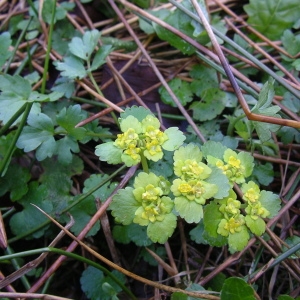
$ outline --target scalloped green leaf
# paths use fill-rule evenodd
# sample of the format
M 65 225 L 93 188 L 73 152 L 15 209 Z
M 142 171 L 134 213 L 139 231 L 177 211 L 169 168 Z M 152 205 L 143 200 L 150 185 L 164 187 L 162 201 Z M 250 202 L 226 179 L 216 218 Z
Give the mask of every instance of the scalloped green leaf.
M 207 244 L 211 245 L 209 246 L 221 247 L 228 244 L 228 238 L 221 235 L 219 235 L 216 237 L 211 236 L 207 231 L 204 231 L 203 236 L 203 237 Z
M 69 49 L 71 53 L 75 56 L 80 58 L 84 60 L 88 60 L 95 49 L 99 41 L 101 33 L 97 30 L 93 30 L 91 31 L 87 31 L 84 33 L 82 38 L 78 37 L 73 37 L 70 43 L 69 44 Z
M 270 213 L 271 214 L 267 217 L 270 218 L 271 218 L 277 215 L 281 207 L 281 203 L 280 199 L 278 195 L 273 193 L 269 191 L 262 190 L 260 194 L 259 200 L 264 208 L 266 208 Z
M 132 106 L 128 108 L 127 108 L 120 114 L 120 118 L 123 119 L 127 118 L 128 116 L 132 116 L 136 118 L 137 119 L 141 122 L 142 120 L 146 118 L 147 115 L 153 115 L 153 114 L 150 110 L 145 108 L 141 106 Z
M 118 164 L 122 162 L 121 156 L 122 154 L 122 149 L 117 148 L 114 144 L 114 142 L 108 142 L 96 146 L 95 154 L 98 156 L 101 161 L 105 161 L 109 163 L 110 164 Z
M 141 247 L 146 247 L 152 244 L 152 242 L 148 236 L 147 233 L 147 227 L 138 225 L 133 223 L 127 226 L 127 232 L 128 238 L 138 246 Z
M 140 172 L 135 178 L 134 183 L 134 188 L 136 189 L 142 187 L 144 188 L 145 187 L 149 184 L 153 185 L 154 187 L 158 187 L 161 180 L 158 176 L 153 173 Z
M 229 250 L 231 253 L 235 253 L 235 252 L 243 250 L 247 244 L 250 238 L 250 236 L 248 230 L 246 226 L 241 226 L 241 230 L 240 232 L 236 232 L 233 234 L 229 234 L 228 238 L 228 242 Z
M 221 300 L 255 300 L 254 292 L 253 288 L 242 279 L 240 278 L 235 277 L 231 277 L 227 279 L 226 279 L 224 283 L 222 288 L 220 298 L 221 296 Z
M 210 202 L 209 204 L 205 206 L 204 211 L 203 219 L 204 227 L 205 230 L 211 237 L 216 238 L 219 236 L 217 232 L 218 226 L 220 222 L 223 218 L 223 214 L 219 211 L 219 205 L 218 205 L 214 202 Z
M 128 227 L 131 225 L 125 225 L 127 226 L 121 225 L 115 225 L 113 228 L 112 233 L 114 240 L 119 243 L 127 244 L 131 242 L 130 238 L 128 236 Z
M 176 127 L 171 127 L 165 130 L 165 132 L 169 139 L 162 144 L 162 148 L 168 151 L 173 151 L 179 148 L 183 143 L 186 138 L 182 132 Z
M 113 49 L 111 45 L 104 45 L 100 47 L 100 48 L 95 55 L 95 56 L 93 59 L 92 64 L 90 70 L 91 71 L 97 70 L 100 66 L 106 63 L 106 58 Z
M 81 276 L 80 280 L 81 288 L 88 298 L 92 300 L 105 300 L 118 299 L 117 294 L 123 289 L 109 276 L 104 276 L 103 272 L 95 267 L 90 266 L 84 270 Z M 125 276 L 121 273 L 115 270 L 111 272 L 120 282 L 125 283 Z
M 113 200 L 109 207 L 112 211 L 112 215 L 115 217 L 116 221 L 123 224 L 123 225 L 127 225 L 131 224 L 135 216 L 135 214 L 136 210 L 140 207 L 140 203 L 139 202 L 135 200 L 133 193 L 133 188 L 129 187 L 124 188 L 126 189 L 120 189 L 117 193 L 113 198 Z
M 265 163 L 267 164 L 256 164 L 253 170 L 253 171 L 252 175 L 257 179 L 259 183 L 265 186 L 268 186 L 274 179 L 274 175 L 273 164 L 269 163 Z
M 210 156 L 223 160 L 223 157 L 224 153 L 228 148 L 221 143 L 219 142 L 211 141 L 207 141 L 209 142 L 204 143 L 202 147 L 201 148 L 202 154 L 203 152 L 204 157 Z
M 206 179 L 204 180 L 208 183 L 217 185 L 218 189 L 218 191 L 214 196 L 214 198 L 219 199 L 221 199 L 228 196 L 230 188 L 231 188 L 227 177 L 219 168 L 215 167 L 211 167 L 212 171 L 211 175 Z
M 28 187 L 27 182 L 30 180 L 31 176 L 29 171 L 28 168 L 22 168 L 20 165 L 10 164 L 4 176 L 1 178 L 0 183 L 0 196 L 3 196 L 5 193 L 10 192 L 10 198 L 13 202 L 18 200 L 28 192 Z
M 83 61 L 75 56 L 68 56 L 70 57 L 65 57 L 63 62 L 59 62 L 57 61 L 54 63 L 56 67 L 57 70 L 61 71 L 61 76 L 63 76 L 67 77 L 71 79 L 80 79 L 84 78 L 87 74 L 87 72 L 84 66 Z
M 205 231 L 204 228 L 203 218 L 197 225 L 197 226 L 190 231 L 189 234 L 192 240 L 196 242 L 198 244 L 208 244 L 208 242 L 204 239 L 203 235 Z
M 247 215 L 245 218 L 246 224 L 252 233 L 258 236 L 260 236 L 265 232 L 266 226 L 266 225 L 263 219 L 259 217 L 258 218 L 254 220 L 251 216 Z
M 211 120 L 215 118 L 222 113 L 226 105 L 226 96 L 225 92 L 224 92 L 218 88 L 210 88 L 203 91 L 201 97 L 201 101 L 197 101 L 192 103 L 189 108 L 193 111 L 193 116 L 196 120 L 200 121 L 204 121 Z
M 198 223 L 203 217 L 203 206 L 199 204 L 194 201 L 189 200 L 184 197 L 176 197 L 174 201 L 176 211 L 177 211 L 182 218 L 184 218 L 187 223 Z
M 10 221 L 10 225 L 12 232 L 16 235 L 20 235 L 25 234 L 36 228 L 48 220 L 46 216 L 35 207 L 30 204 L 35 204 L 40 208 L 47 213 L 52 213 L 53 206 L 51 202 L 48 198 L 48 189 L 44 184 L 40 185 L 35 180 L 29 184 L 29 189 L 27 194 L 17 202 L 23 206 L 22 211 L 18 212 L 11 217 Z M 46 226 L 41 229 L 31 234 L 27 239 L 36 238 L 42 237 L 47 230 L 49 226 Z
M 181 147 L 174 152 L 174 157 L 173 155 L 174 162 L 177 161 L 181 160 L 184 161 L 190 159 L 198 161 L 196 162 L 201 162 L 203 156 L 198 145 L 197 144 L 189 143 L 190 144 Z
M 58 159 L 61 163 L 66 164 L 67 164 L 71 163 L 73 155 L 72 153 L 78 153 L 80 150 L 77 141 L 75 141 L 72 137 L 68 136 L 65 136 L 65 137 L 61 139 L 56 142 L 57 149 L 56 150 L 56 154 L 58 155 Z
M 42 113 L 37 114 L 30 114 L 28 118 L 28 126 L 25 126 L 17 142 L 16 146 L 21 149 L 22 149 L 26 152 L 29 152 L 38 148 L 37 154 L 37 158 L 39 161 L 43 160 L 48 157 L 51 157 L 56 151 L 57 146 L 54 137 L 54 126 L 52 120 L 46 115 Z
M 71 227 L 71 231 L 77 236 L 88 223 L 96 212 L 97 211 L 94 197 L 89 196 L 91 197 L 87 197 L 81 201 L 76 205 L 69 210 L 69 212 L 75 220 L 75 224 Z M 90 236 L 94 236 L 99 231 L 100 227 L 100 222 L 96 222 L 93 226 L 85 236 L 87 237 Z M 78 200 L 76 198 L 80 197 L 80 195 L 76 197 L 74 197 L 73 201 L 74 201 Z M 72 204 L 72 201 L 71 203 L 68 204 Z
M 244 10 L 245 10 L 249 17 L 247 22 L 266 37 L 272 40 L 280 39 L 281 36 L 285 29 L 291 28 L 294 23 L 300 18 L 299 3 L 293 0 L 287 0 L 283 1 L 279 0 L 268 0 L 264 1 L 256 0 L 250 0 L 250 3 L 244 6 Z
M 212 87 L 217 88 L 219 85 L 217 72 L 212 68 L 207 67 L 203 65 L 197 64 L 199 65 L 194 65 L 189 73 L 192 78 L 195 79 L 191 84 L 191 88 L 194 93 L 198 96 L 200 96 L 202 92 L 203 91 L 209 87 Z
M 242 164 L 243 164 L 244 168 L 244 174 L 243 174 L 245 178 L 249 177 L 252 174 L 254 166 L 254 157 L 249 153 L 243 151 L 238 153 L 237 158 L 240 159 Z
M 141 123 L 138 119 L 131 115 L 124 118 L 119 118 L 120 128 L 122 132 L 125 132 L 130 129 L 135 129 L 133 130 L 137 133 L 141 133 L 142 131 L 142 127 Z
M 184 106 L 193 100 L 193 93 L 188 82 L 184 81 L 179 78 L 175 78 L 168 82 L 169 86 L 177 97 L 181 104 Z M 161 99 L 164 103 L 173 107 L 177 107 L 169 93 L 163 85 L 159 89 L 159 94 L 160 92 Z
M 106 180 L 109 176 L 105 174 L 92 174 L 89 178 L 84 181 L 84 184 L 83 193 L 87 193 Z M 102 202 L 106 201 L 106 200 L 110 195 L 116 187 L 117 183 L 112 183 L 109 181 L 105 183 L 102 186 L 91 194 L 98 199 Z
M 162 244 L 166 242 L 168 239 L 173 233 L 176 227 L 177 223 L 177 217 L 172 213 L 165 215 L 163 221 L 157 221 L 153 223 L 149 223 L 147 227 L 147 233 L 149 237 L 153 242 L 157 242 Z
M 0 34 L 0 70 L 5 63 L 7 59 L 11 56 L 11 52 L 9 51 L 9 47 L 10 47 L 12 42 L 10 33 L 8 32 L 4 32 Z

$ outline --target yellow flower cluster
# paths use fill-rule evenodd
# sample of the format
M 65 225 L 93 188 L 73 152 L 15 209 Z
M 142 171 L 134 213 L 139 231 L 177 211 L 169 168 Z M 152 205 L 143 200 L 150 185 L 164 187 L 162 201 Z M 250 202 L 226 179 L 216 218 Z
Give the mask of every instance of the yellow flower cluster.
M 260 190 L 257 184 L 255 184 L 252 180 L 248 183 L 243 185 L 242 188 L 243 194 L 244 192 L 243 198 L 246 202 L 247 200 L 248 205 L 245 210 L 248 215 L 254 220 L 257 220 L 259 216 L 260 217 L 264 218 L 268 216 L 270 213 L 266 208 L 264 208 L 259 200 L 260 196 Z
M 117 135 L 117 138 L 114 143 L 115 146 L 123 150 L 123 157 L 124 161 L 129 160 L 129 164 L 135 164 L 141 162 L 141 155 L 143 155 L 150 160 L 157 161 L 163 157 L 162 144 L 169 139 L 168 138 L 167 134 L 163 132 L 159 129 L 160 125 L 158 119 L 151 115 L 149 115 L 141 122 L 132 116 L 125 118 L 120 125 L 123 133 Z

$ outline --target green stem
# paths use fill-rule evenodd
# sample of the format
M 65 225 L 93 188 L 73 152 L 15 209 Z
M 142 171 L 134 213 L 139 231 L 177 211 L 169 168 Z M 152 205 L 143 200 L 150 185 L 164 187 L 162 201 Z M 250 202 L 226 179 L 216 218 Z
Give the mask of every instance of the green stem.
M 115 172 L 105 179 L 99 184 L 93 188 L 88 192 L 85 194 L 84 194 L 75 201 L 67 208 L 63 210 L 62 210 L 61 214 L 62 213 L 66 212 L 79 203 L 86 198 L 91 195 L 105 184 L 108 182 L 120 172 L 126 168 L 128 167 L 125 165 L 123 165 L 117 170 Z
M 14 49 L 10 58 L 7 63 L 7 65 L 4 71 L 4 73 L 7 73 L 11 63 L 13 60 L 20 44 L 23 39 L 26 32 L 33 18 L 34 17 L 30 17 L 30 18 L 27 23 L 25 27 L 22 31 L 14 47 Z
M 96 90 L 98 94 L 101 94 L 99 95 L 103 96 L 103 94 L 99 88 L 99 87 L 94 78 L 91 72 L 88 72 L 88 75 Z M 118 126 L 119 127 L 120 127 L 119 124 L 118 118 L 117 118 L 115 113 L 113 111 L 110 113 L 115 122 Z M 88 63 L 89 65 L 89 62 Z
M 229 122 L 229 124 L 227 130 L 227 135 L 229 136 L 233 136 L 233 131 L 236 123 L 240 120 L 246 117 L 245 113 L 244 115 L 243 113 L 241 116 L 236 117 L 236 118 L 233 122 Z
M 0 257 L 0 261 L 10 260 L 15 259 L 20 257 L 24 257 L 32 255 L 39 254 L 46 252 L 50 252 L 69 257 L 94 267 L 100 270 L 105 274 L 115 281 L 130 298 L 131 299 L 136 299 L 136 298 L 130 290 L 115 276 L 109 270 L 97 263 L 93 261 L 81 256 L 74 253 L 51 247 L 43 247 L 45 248 L 41 248 L 22 252 L 7 255 L 3 256 Z
M 34 44 L 30 50 L 27 50 L 27 54 L 26 56 L 21 62 L 17 69 L 15 70 L 14 75 L 19 75 L 29 61 L 30 67 L 29 65 L 30 72 L 33 69 L 31 61 L 32 61 L 32 56 L 38 47 L 38 46 L 36 43 L 35 46 Z
M 127 168 L 125 164 L 113 173 L 111 175 L 89 191 L 87 193 L 83 194 L 75 201 L 69 206 L 63 210 L 62 209 L 61 214 L 66 212 L 79 203 L 89 196 L 104 185 L 106 183 L 122 171 Z M 10 244 L 27 236 L 30 235 L 46 226 L 52 222 L 48 219 L 46 219 L 48 220 L 25 233 L 19 235 L 15 237 L 8 240 L 9 245 Z
M 31 7 L 37 18 L 38 18 L 38 12 L 33 2 L 31 1 L 33 0 L 28 0 L 28 3 L 30 7 Z
M 1 163 L 0 168 L 0 172 L 1 176 L 4 176 L 6 170 L 9 162 L 15 149 L 15 146 L 18 139 L 24 127 L 31 109 L 33 103 L 27 102 L 26 105 L 26 107 L 22 118 L 18 128 L 13 138 L 12 142 Z
M 273 268 L 282 262 L 286 260 L 292 255 L 294 254 L 297 255 L 296 253 L 300 250 L 300 243 L 297 243 L 297 244 L 291 247 L 286 251 L 276 257 L 271 264 L 267 265 L 264 266 L 259 269 L 251 274 L 244 277 L 244 279 L 246 282 L 250 281 L 251 278 L 255 277 L 256 274 L 261 272 L 263 271 L 264 273 Z
M 142 154 L 144 153 L 141 153 L 141 161 L 142 167 L 144 172 L 149 173 L 149 169 L 146 157 Z
M 98 101 L 86 99 L 85 98 L 77 97 L 74 96 L 70 98 L 71 100 L 82 103 L 89 104 L 94 106 L 104 108 L 108 108 L 106 107 L 108 106 L 103 103 Z
M 10 127 L 20 116 L 25 110 L 27 105 L 27 103 L 24 103 L 19 109 L 18 111 L 14 113 L 14 114 L 9 120 L 0 130 L 0 136 L 2 136 Z
M 41 93 L 45 93 L 46 85 L 48 74 L 49 65 L 51 48 L 52 46 L 52 37 L 54 25 L 55 15 L 56 10 L 56 6 L 57 0 L 54 0 L 53 3 L 53 7 L 52 11 L 51 22 L 49 30 L 48 41 L 47 49 L 45 58 L 43 75 L 41 89 Z
M 16 270 L 20 269 L 20 266 L 17 259 L 16 258 L 18 257 L 13 256 L 16 254 L 14 253 L 13 253 L 12 249 L 8 246 L 5 251 L 8 254 L 6 255 L 1 257 L 0 260 L 1 262 L 1 258 L 4 257 L 11 257 L 12 264 Z M 24 286 L 27 290 L 31 288 L 29 281 L 28 281 L 26 276 L 22 276 L 20 279 Z

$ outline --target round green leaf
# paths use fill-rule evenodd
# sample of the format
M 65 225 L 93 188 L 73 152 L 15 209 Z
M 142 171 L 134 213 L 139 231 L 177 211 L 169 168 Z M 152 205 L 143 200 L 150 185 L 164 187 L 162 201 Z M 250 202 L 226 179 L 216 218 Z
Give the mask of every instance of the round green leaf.
M 178 212 L 181 217 L 185 219 L 187 223 L 198 223 L 203 217 L 203 206 L 199 204 L 192 200 L 193 201 L 191 201 L 184 197 L 176 197 L 174 202 L 176 211 Z
M 124 225 L 129 225 L 133 220 L 134 219 L 136 210 L 140 207 L 140 203 L 135 200 L 133 193 L 133 188 L 129 187 L 128 187 L 124 189 L 120 189 L 117 194 L 113 197 L 113 201 L 110 205 L 110 209 L 112 210 L 112 215 L 115 217 L 116 221 L 121 223 Z
M 221 300 L 255 300 L 254 291 L 252 287 L 246 283 L 243 279 L 234 277 L 229 277 L 231 278 L 226 279 L 224 283 L 223 287 L 221 291 Z
M 95 154 L 100 157 L 98 158 L 102 161 L 105 161 L 109 163 L 110 164 L 118 164 L 122 162 L 121 156 L 122 154 L 122 149 L 117 148 L 114 144 L 114 142 L 106 142 L 108 143 L 101 144 L 97 146 L 96 147 Z
M 172 213 L 165 215 L 163 221 L 157 221 L 153 223 L 150 223 L 147 228 L 147 233 L 149 237 L 153 242 L 157 242 L 162 244 L 166 242 L 168 239 L 173 233 L 176 227 L 177 219 L 177 217 Z

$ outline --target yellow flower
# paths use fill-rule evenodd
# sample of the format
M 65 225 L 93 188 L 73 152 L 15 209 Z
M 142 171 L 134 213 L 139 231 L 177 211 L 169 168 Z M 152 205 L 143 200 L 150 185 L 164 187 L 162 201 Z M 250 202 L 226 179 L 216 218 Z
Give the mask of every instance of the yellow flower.
M 235 157 L 234 156 L 230 156 L 228 162 L 229 165 L 233 167 L 238 169 L 238 167 L 239 169 L 241 165 L 241 161 Z
M 148 184 L 145 188 L 145 192 L 142 194 L 142 198 L 143 200 L 154 201 L 158 199 L 163 193 L 161 189 L 161 188 L 153 186 L 152 184 Z
M 241 215 L 237 215 L 239 216 L 232 217 L 228 219 L 222 219 L 219 224 L 218 227 L 217 231 L 220 235 L 224 236 L 228 236 L 229 234 L 233 234 L 242 230 L 242 227 L 245 223 L 244 217 Z

